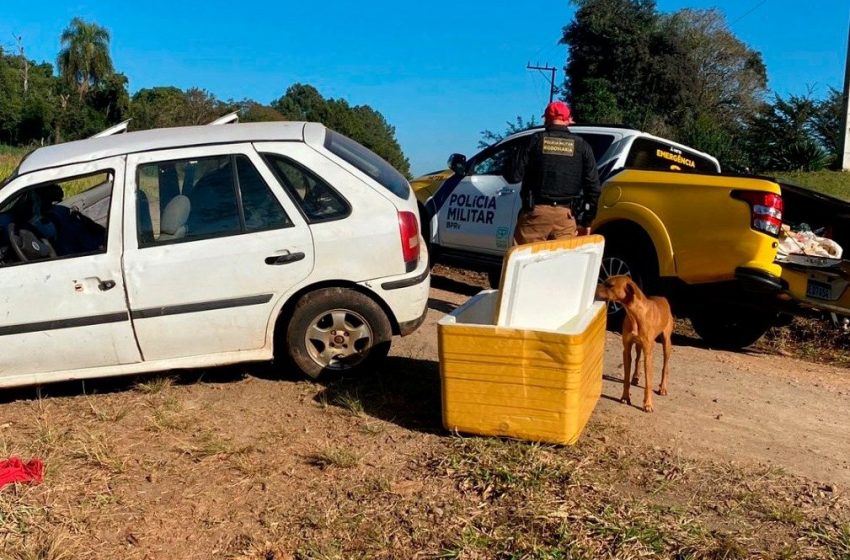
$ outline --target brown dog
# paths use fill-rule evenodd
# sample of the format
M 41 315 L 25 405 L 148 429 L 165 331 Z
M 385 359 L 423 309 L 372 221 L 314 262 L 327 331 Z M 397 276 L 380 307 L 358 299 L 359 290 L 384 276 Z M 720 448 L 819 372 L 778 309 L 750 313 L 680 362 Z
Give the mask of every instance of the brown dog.
M 621 402 L 631 404 L 630 392 L 631 347 L 635 347 L 636 351 L 634 372 L 631 381 L 633 385 L 638 385 L 641 350 L 644 356 L 645 387 L 643 407 L 646 412 L 653 412 L 652 393 L 652 355 L 655 341 L 659 336 L 663 336 L 663 367 L 659 391 L 659 395 L 668 395 L 667 384 L 669 372 L 668 363 L 672 348 L 671 337 L 673 326 L 673 320 L 669 302 L 663 297 L 646 297 L 629 276 L 612 276 L 597 286 L 596 297 L 603 300 L 618 302 L 624 306 L 626 314 L 623 324 L 622 338 L 624 346 L 623 356 L 624 364 L 624 385 Z

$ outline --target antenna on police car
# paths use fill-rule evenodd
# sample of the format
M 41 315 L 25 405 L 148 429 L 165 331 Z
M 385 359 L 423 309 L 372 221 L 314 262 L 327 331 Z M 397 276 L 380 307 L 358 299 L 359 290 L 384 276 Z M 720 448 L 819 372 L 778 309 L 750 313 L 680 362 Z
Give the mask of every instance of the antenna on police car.
M 551 72 L 551 77 L 549 78 L 550 84 L 550 95 L 549 102 L 551 103 L 557 90 L 555 85 L 555 81 L 556 73 L 557 69 L 546 64 L 545 66 L 540 66 L 539 63 L 536 65 L 531 65 L 530 62 L 526 65 L 528 70 L 537 70 L 541 72 L 541 75 L 545 71 Z

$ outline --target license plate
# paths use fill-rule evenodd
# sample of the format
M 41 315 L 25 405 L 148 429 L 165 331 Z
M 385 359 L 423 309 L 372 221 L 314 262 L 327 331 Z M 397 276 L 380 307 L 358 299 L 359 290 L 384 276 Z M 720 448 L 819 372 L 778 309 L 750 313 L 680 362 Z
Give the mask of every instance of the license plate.
M 816 281 L 814 280 L 808 280 L 807 289 L 807 296 L 818 299 L 827 300 L 832 300 L 832 288 L 830 284 Z

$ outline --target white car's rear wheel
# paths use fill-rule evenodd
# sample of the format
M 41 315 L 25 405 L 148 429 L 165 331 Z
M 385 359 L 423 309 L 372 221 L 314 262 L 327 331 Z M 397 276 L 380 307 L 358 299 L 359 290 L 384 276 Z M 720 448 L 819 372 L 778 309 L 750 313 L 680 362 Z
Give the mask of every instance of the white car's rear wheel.
M 340 372 L 351 373 L 364 371 L 375 365 L 388 354 L 392 334 L 390 322 L 384 311 L 374 300 L 357 291 L 341 288 L 327 288 L 306 294 L 297 304 L 287 328 L 286 339 L 289 356 L 298 368 L 313 379 L 327 372 Z

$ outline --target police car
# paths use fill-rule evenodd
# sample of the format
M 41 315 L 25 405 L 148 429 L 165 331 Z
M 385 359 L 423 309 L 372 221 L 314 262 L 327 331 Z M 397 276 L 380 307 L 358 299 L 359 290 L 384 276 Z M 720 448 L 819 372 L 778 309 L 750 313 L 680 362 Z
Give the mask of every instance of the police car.
M 512 243 L 514 228 L 521 205 L 519 183 L 509 183 L 516 154 L 527 144 L 532 134 L 544 129 L 536 128 L 514 134 L 468 158 L 458 153 L 450 155 L 447 171 L 439 171 L 417 179 L 411 183 L 417 195 L 424 237 L 429 244 L 432 261 L 490 273 L 492 284 L 497 282 L 503 255 Z M 602 183 L 624 168 L 655 169 L 669 171 L 688 171 L 704 173 L 720 173 L 720 166 L 716 158 L 688 147 L 632 128 L 617 126 L 575 125 L 569 129 L 583 138 L 592 147 Z
M 0 320 L 0 387 L 152 371 L 284 358 L 313 378 L 329 370 L 354 371 L 370 367 L 387 354 L 392 334 L 405 335 L 419 327 L 426 313 L 430 279 L 427 254 L 422 248 L 416 201 L 405 178 L 377 155 L 350 139 L 316 123 L 288 122 L 160 129 L 95 138 L 40 148 L 26 157 L 0 190 L 0 287 L 4 312 Z

